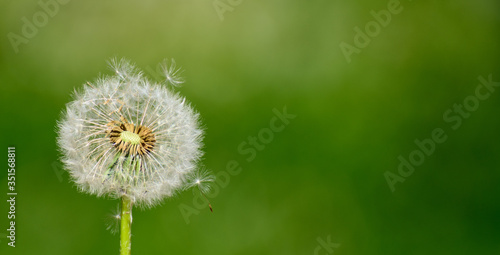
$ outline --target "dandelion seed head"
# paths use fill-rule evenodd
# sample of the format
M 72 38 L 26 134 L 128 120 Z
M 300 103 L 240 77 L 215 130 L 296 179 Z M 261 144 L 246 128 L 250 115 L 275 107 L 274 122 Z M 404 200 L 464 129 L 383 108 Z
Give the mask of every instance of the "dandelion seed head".
M 165 198 L 171 196 L 189 184 L 188 177 L 194 174 L 198 160 L 202 155 L 201 147 L 202 131 L 199 127 L 199 115 L 183 97 L 160 84 L 153 83 L 128 61 L 114 59 L 109 62 L 116 74 L 102 77 L 84 87 L 74 93 L 74 101 L 68 103 L 58 126 L 58 144 L 62 153 L 62 160 L 72 179 L 81 191 L 99 196 L 108 196 L 118 198 L 126 194 L 136 203 L 143 206 L 153 206 L 159 203 Z M 166 69 L 167 82 L 175 86 L 183 80 L 178 77 L 179 72 L 173 59 Z

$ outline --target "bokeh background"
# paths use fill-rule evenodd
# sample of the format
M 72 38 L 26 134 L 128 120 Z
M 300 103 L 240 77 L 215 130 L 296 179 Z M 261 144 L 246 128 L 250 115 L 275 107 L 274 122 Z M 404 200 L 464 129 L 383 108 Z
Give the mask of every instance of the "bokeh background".
M 206 131 L 203 166 L 220 175 L 224 174 L 228 162 L 237 161 L 242 168 L 241 173 L 215 183 L 217 189 L 209 196 L 214 209 L 212 214 L 196 193 L 185 192 L 150 210 L 134 209 L 132 249 L 134 254 L 303 254 L 383 254 L 500 254 L 500 117 L 500 88 L 478 105 L 455 131 L 442 115 L 475 93 L 479 75 L 500 82 L 500 4 L 496 1 L 400 1 L 402 9 L 348 63 L 339 46 L 342 41 L 352 45 L 356 26 L 361 28 L 374 19 L 370 11 L 386 10 L 389 1 L 277 1 L 221 0 L 215 4 L 227 10 L 220 17 L 213 0 L 175 1 L 61 1 L 45 23 L 40 12 L 46 12 L 37 1 L 1 0 L 0 5 L 0 59 L 1 159 L 6 163 L 0 173 L 0 254 L 118 254 L 119 236 L 106 231 L 106 219 L 117 206 L 118 201 L 79 193 L 59 164 L 56 143 L 56 124 L 73 91 L 102 74 L 112 74 L 106 63 L 111 57 L 125 57 L 136 63 L 153 80 L 161 79 L 155 69 L 161 60 L 173 57 L 184 70 L 185 85 L 177 90 L 187 98 L 201 114 Z M 442 128 L 448 138 L 402 183 L 397 183 L 392 193 L 384 176 L 387 171 L 397 173 L 399 155 L 406 157 L 417 148 L 413 140 L 430 138 L 434 128 Z M 249 162 L 238 150 L 239 145 L 269 126 L 275 108 L 281 112 L 286 105 L 288 113 L 296 116 L 283 131 L 275 133 L 272 141 Z M 7 247 L 7 146 L 15 146 L 17 154 L 17 221 L 16 248 Z M 39 18 L 37 32 L 15 48 L 9 38 L 9 33 L 23 36 L 24 18 L 31 20 Z M 320 244 L 329 240 L 336 248 L 326 249 Z M 186 206 L 191 214 L 181 213 L 182 204 Z

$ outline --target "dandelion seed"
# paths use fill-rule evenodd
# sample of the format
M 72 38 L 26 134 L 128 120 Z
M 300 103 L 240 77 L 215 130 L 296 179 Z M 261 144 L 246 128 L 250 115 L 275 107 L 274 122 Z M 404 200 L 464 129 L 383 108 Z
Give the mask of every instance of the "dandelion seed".
M 163 72 L 167 82 L 168 83 L 173 86 L 177 87 L 184 83 L 184 79 L 179 75 L 183 72 L 181 68 L 177 68 L 176 63 L 174 59 L 171 59 L 170 63 L 169 65 L 168 60 L 163 60 L 165 61 L 161 64 Z
M 106 229 L 110 231 L 113 234 L 115 234 L 119 232 L 120 228 L 120 222 L 121 218 L 120 211 L 120 207 L 118 206 L 106 217 Z
M 210 211 L 213 212 L 213 209 L 211 204 L 207 197 L 206 198 L 205 193 L 208 193 L 211 189 L 210 183 L 214 181 L 215 177 L 208 172 L 210 171 L 205 170 L 201 170 L 201 171 L 191 174 L 188 178 L 188 184 L 186 185 L 186 189 L 196 187 L 199 189 L 200 193 L 205 199 L 207 202 L 209 206 Z
M 197 187 L 203 192 L 205 193 L 210 192 L 211 188 L 210 184 L 215 180 L 215 176 L 214 176 L 207 170 L 201 170 L 191 174 L 187 177 L 188 181 L 186 187 L 186 189 Z

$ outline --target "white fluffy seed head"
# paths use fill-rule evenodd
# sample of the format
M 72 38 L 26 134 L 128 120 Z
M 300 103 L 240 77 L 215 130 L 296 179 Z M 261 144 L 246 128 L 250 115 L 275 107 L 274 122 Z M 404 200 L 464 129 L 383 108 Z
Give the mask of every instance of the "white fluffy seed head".
M 68 104 L 58 125 L 58 144 L 62 153 L 62 160 L 72 179 L 82 191 L 100 196 L 104 195 L 116 198 L 127 195 L 137 204 L 148 207 L 153 206 L 188 186 L 187 178 L 195 172 L 196 165 L 202 154 L 201 148 L 202 131 L 199 127 L 198 115 L 182 96 L 169 90 L 165 86 L 154 84 L 146 78 L 130 63 L 124 60 L 111 60 L 116 75 L 101 78 L 84 86 L 83 91 L 75 92 L 74 100 Z M 174 67 L 168 72 L 175 76 L 180 72 Z

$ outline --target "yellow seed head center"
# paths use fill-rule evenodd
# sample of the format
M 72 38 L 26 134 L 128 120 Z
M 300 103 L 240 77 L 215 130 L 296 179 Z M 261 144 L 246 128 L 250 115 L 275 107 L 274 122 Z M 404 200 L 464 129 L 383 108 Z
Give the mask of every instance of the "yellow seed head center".
M 122 133 L 121 131 L 120 137 L 122 141 L 127 142 L 133 145 L 139 144 L 141 140 L 140 136 L 138 134 L 128 131 L 123 131 Z
M 139 155 L 143 156 L 153 151 L 156 141 L 155 135 L 152 130 L 145 126 L 139 125 L 135 125 L 128 122 L 124 117 L 120 117 L 120 121 L 112 121 L 107 124 L 108 127 L 106 131 L 106 135 L 110 138 L 110 141 L 118 151 L 127 155 L 132 155 L 134 156 Z

